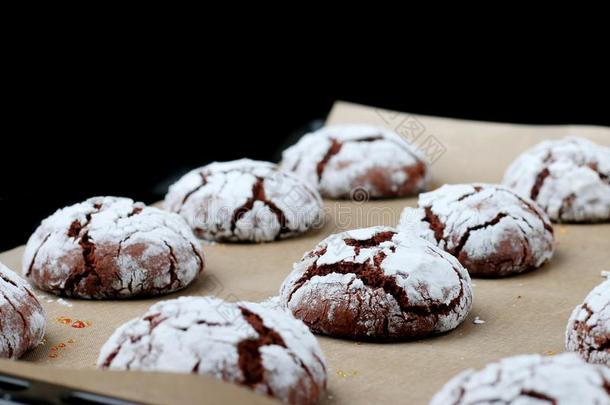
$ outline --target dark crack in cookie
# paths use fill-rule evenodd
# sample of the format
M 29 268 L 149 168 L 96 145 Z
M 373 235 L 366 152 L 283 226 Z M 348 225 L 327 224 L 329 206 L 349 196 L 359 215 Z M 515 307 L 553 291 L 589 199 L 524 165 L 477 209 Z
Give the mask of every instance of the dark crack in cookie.
M 333 336 L 356 339 L 384 340 L 417 338 L 454 329 L 463 321 L 470 310 L 472 302 L 471 282 L 467 272 L 455 258 L 423 239 L 400 234 L 391 228 L 374 227 L 355 230 L 332 235 L 321 242 L 298 262 L 281 287 L 280 296 L 281 304 L 309 326 L 312 331 Z
M 225 381 L 243 385 L 259 393 L 268 395 L 290 404 L 314 404 L 321 398 L 326 388 L 327 376 L 325 360 L 317 341 L 304 324 L 283 311 L 270 309 L 258 304 L 242 302 L 230 303 L 211 297 L 183 297 L 178 299 L 160 302 L 151 307 L 145 315 L 120 326 L 102 348 L 98 361 L 98 367 L 117 370 L 160 371 L 209 375 Z
M 610 148 L 596 144 L 584 138 L 571 137 L 565 139 L 544 141 L 519 156 L 506 171 L 503 182 L 507 186 L 537 202 L 547 213 L 554 222 L 593 222 L 610 220 Z
M 333 198 L 366 198 L 360 194 L 373 198 L 384 198 L 411 195 L 425 188 L 429 174 L 429 168 L 420 153 L 399 135 L 387 129 L 364 125 L 338 125 L 327 127 L 303 136 L 297 143 L 284 151 L 281 164 L 283 169 L 292 171 L 300 177 L 318 188 L 323 196 Z
M 466 370 L 449 381 L 431 400 L 430 405 L 480 405 L 493 404 L 536 405 L 540 404 L 569 405 L 589 404 L 606 405 L 610 404 L 610 369 L 603 366 L 588 364 L 572 353 L 566 353 L 554 356 L 524 355 L 506 358 L 490 364 L 478 372 L 472 369 Z
M 577 306 L 572 313 L 568 322 L 566 333 L 566 349 L 580 354 L 582 358 L 591 363 L 597 363 L 610 366 L 610 279 L 594 288 L 587 296 L 582 304 Z
M 191 171 L 170 187 L 169 191 L 165 198 L 165 207 L 170 211 L 178 213 L 185 218 L 198 237 L 209 240 L 237 242 L 266 242 L 286 238 L 304 232 L 320 223 L 325 218 L 321 200 L 317 191 L 292 174 L 281 171 L 275 164 L 245 159 L 235 161 L 215 163 Z
M 0 262 L 0 358 L 18 359 L 27 351 L 37 346 L 42 342 L 45 332 L 46 323 L 43 308 L 30 289 L 29 285 Z
M 166 294 L 186 287 L 197 278 L 204 268 L 204 258 L 198 240 L 181 216 L 123 198 L 109 197 L 95 197 L 83 202 L 61 209 L 43 221 L 28 241 L 23 260 L 23 274 L 39 288 L 57 295 L 90 299 L 113 299 Z
M 407 208 L 403 211 L 398 228 L 402 231 L 416 234 L 429 240 L 456 257 L 473 277 L 503 277 L 538 268 L 551 259 L 554 251 L 554 235 L 551 223 L 547 215 L 532 201 L 503 186 L 484 184 L 461 184 L 459 185 L 445 185 L 432 192 L 420 194 L 418 202 L 419 209 Z

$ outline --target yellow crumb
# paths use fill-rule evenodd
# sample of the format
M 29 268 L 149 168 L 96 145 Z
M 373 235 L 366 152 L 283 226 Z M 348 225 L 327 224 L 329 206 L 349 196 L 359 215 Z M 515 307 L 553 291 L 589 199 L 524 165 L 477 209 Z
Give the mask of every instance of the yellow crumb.
M 336 371 L 336 373 L 337 375 L 342 378 L 353 377 L 360 375 L 360 373 L 358 370 L 348 371 L 340 370 L 340 369 Z

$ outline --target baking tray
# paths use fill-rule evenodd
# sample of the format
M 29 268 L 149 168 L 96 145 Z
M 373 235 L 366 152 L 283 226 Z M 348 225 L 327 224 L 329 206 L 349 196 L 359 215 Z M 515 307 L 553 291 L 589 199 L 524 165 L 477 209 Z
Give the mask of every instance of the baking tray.
M 562 351 L 565 325 L 572 308 L 583 300 L 588 291 L 603 280 L 599 272 L 610 269 L 610 224 L 591 225 L 555 225 L 558 246 L 554 259 L 542 268 L 526 274 L 498 280 L 474 279 L 474 306 L 467 320 L 454 331 L 430 338 L 400 343 L 363 343 L 318 337 L 329 364 L 329 386 L 323 404 L 357 404 L 375 402 L 425 403 L 452 376 L 468 367 L 478 367 L 503 357 L 523 353 L 555 354 Z M 212 403 L 231 399 L 235 402 L 268 402 L 265 398 L 238 387 L 198 376 L 95 371 L 95 362 L 100 347 L 116 328 L 124 322 L 140 315 L 156 301 L 187 295 L 215 295 L 224 299 L 260 301 L 275 295 L 294 262 L 329 234 L 342 230 L 375 225 L 395 225 L 403 207 L 416 205 L 416 198 L 355 202 L 324 201 L 328 219 L 324 227 L 297 238 L 266 244 L 216 244 L 204 246 L 207 262 L 204 276 L 186 290 L 162 298 L 127 301 L 103 302 L 62 299 L 38 292 L 48 315 L 48 332 L 44 344 L 27 354 L 21 362 L 0 361 L 0 371 L 17 372 L 21 375 L 136 401 L 160 403 Z M 340 102 L 334 106 L 327 123 L 367 123 L 387 126 L 397 131 L 425 153 L 432 165 L 433 188 L 445 183 L 472 182 L 499 182 L 506 167 L 522 151 L 544 139 L 576 134 L 610 146 L 610 128 L 588 126 L 537 126 L 488 123 L 413 115 Z M 13 269 L 20 270 L 23 246 L 0 254 L 0 260 Z M 476 316 L 485 321 L 482 325 L 472 323 Z

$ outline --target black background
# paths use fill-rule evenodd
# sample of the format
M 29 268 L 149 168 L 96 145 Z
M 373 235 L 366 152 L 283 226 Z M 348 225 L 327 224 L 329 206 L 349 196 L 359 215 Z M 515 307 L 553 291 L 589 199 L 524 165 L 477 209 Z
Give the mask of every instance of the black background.
M 461 72 L 455 69 L 419 72 L 404 64 L 390 72 L 384 66 L 357 72 L 318 64 L 317 70 L 291 68 L 295 62 L 278 63 L 273 69 L 253 66 L 252 60 L 233 62 L 231 71 L 219 66 L 150 60 L 145 63 L 129 63 L 125 60 L 89 57 L 62 64 L 51 58 L 16 67 L 5 109 L 3 157 L 1 161 L 0 220 L 0 251 L 24 243 L 41 220 L 59 208 L 95 195 L 126 196 L 149 203 L 162 199 L 168 185 L 186 171 L 214 160 L 229 160 L 245 157 L 264 160 L 277 160 L 282 149 L 289 144 L 315 120 L 323 120 L 335 100 L 339 99 L 416 113 L 481 120 L 543 124 L 587 124 L 610 125 L 607 78 L 592 76 L 586 72 L 552 75 L 546 71 L 522 70 L 520 77 L 510 71 L 481 70 Z

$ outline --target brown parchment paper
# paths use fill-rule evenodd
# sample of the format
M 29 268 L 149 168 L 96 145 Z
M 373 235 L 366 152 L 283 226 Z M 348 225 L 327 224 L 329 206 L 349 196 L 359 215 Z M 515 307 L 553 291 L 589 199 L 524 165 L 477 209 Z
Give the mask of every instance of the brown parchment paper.
M 319 337 L 329 365 L 329 388 L 324 404 L 354 404 L 380 402 L 424 404 L 447 380 L 465 368 L 478 367 L 502 357 L 523 353 L 555 354 L 562 351 L 565 325 L 572 308 L 581 302 L 590 289 L 602 281 L 601 270 L 610 270 L 610 224 L 591 225 L 555 225 L 558 247 L 552 262 L 534 272 L 500 280 L 474 279 L 474 307 L 466 321 L 454 331 L 440 336 L 404 343 L 362 343 Z M 124 378 L 108 375 L 113 373 L 93 371 L 99 348 L 120 324 L 141 314 L 158 299 L 110 302 L 63 300 L 38 292 L 47 311 L 49 323 L 45 344 L 25 356 L 24 363 L 0 361 L 0 370 L 19 370 L 24 374 L 66 383 L 104 393 L 132 394 L 156 403 L 215 403 L 234 395 L 237 401 L 264 399 L 235 387 L 195 376 L 172 376 L 132 373 Z M 520 152 L 544 139 L 575 135 L 583 136 L 602 144 L 610 145 L 610 128 L 585 126 L 530 126 L 478 122 L 396 113 L 338 101 L 329 116 L 328 123 L 368 123 L 387 126 L 401 133 L 433 160 L 433 188 L 446 183 L 471 182 L 500 182 L 505 168 Z M 416 198 L 405 199 L 372 201 L 363 203 L 326 201 L 327 219 L 325 227 L 297 238 L 274 243 L 250 245 L 217 244 L 204 247 L 207 263 L 204 276 L 188 289 L 160 299 L 174 298 L 181 295 L 215 295 L 228 300 L 263 300 L 278 293 L 279 286 L 295 262 L 322 238 L 339 230 L 383 224 L 394 226 L 403 207 L 416 205 Z M 0 254 L 0 261 L 20 272 L 23 247 Z M 60 317 L 83 321 L 88 327 L 78 329 L 57 321 Z M 473 324 L 475 315 L 486 322 L 482 324 Z M 154 396 L 145 395 L 148 390 L 154 391 Z

